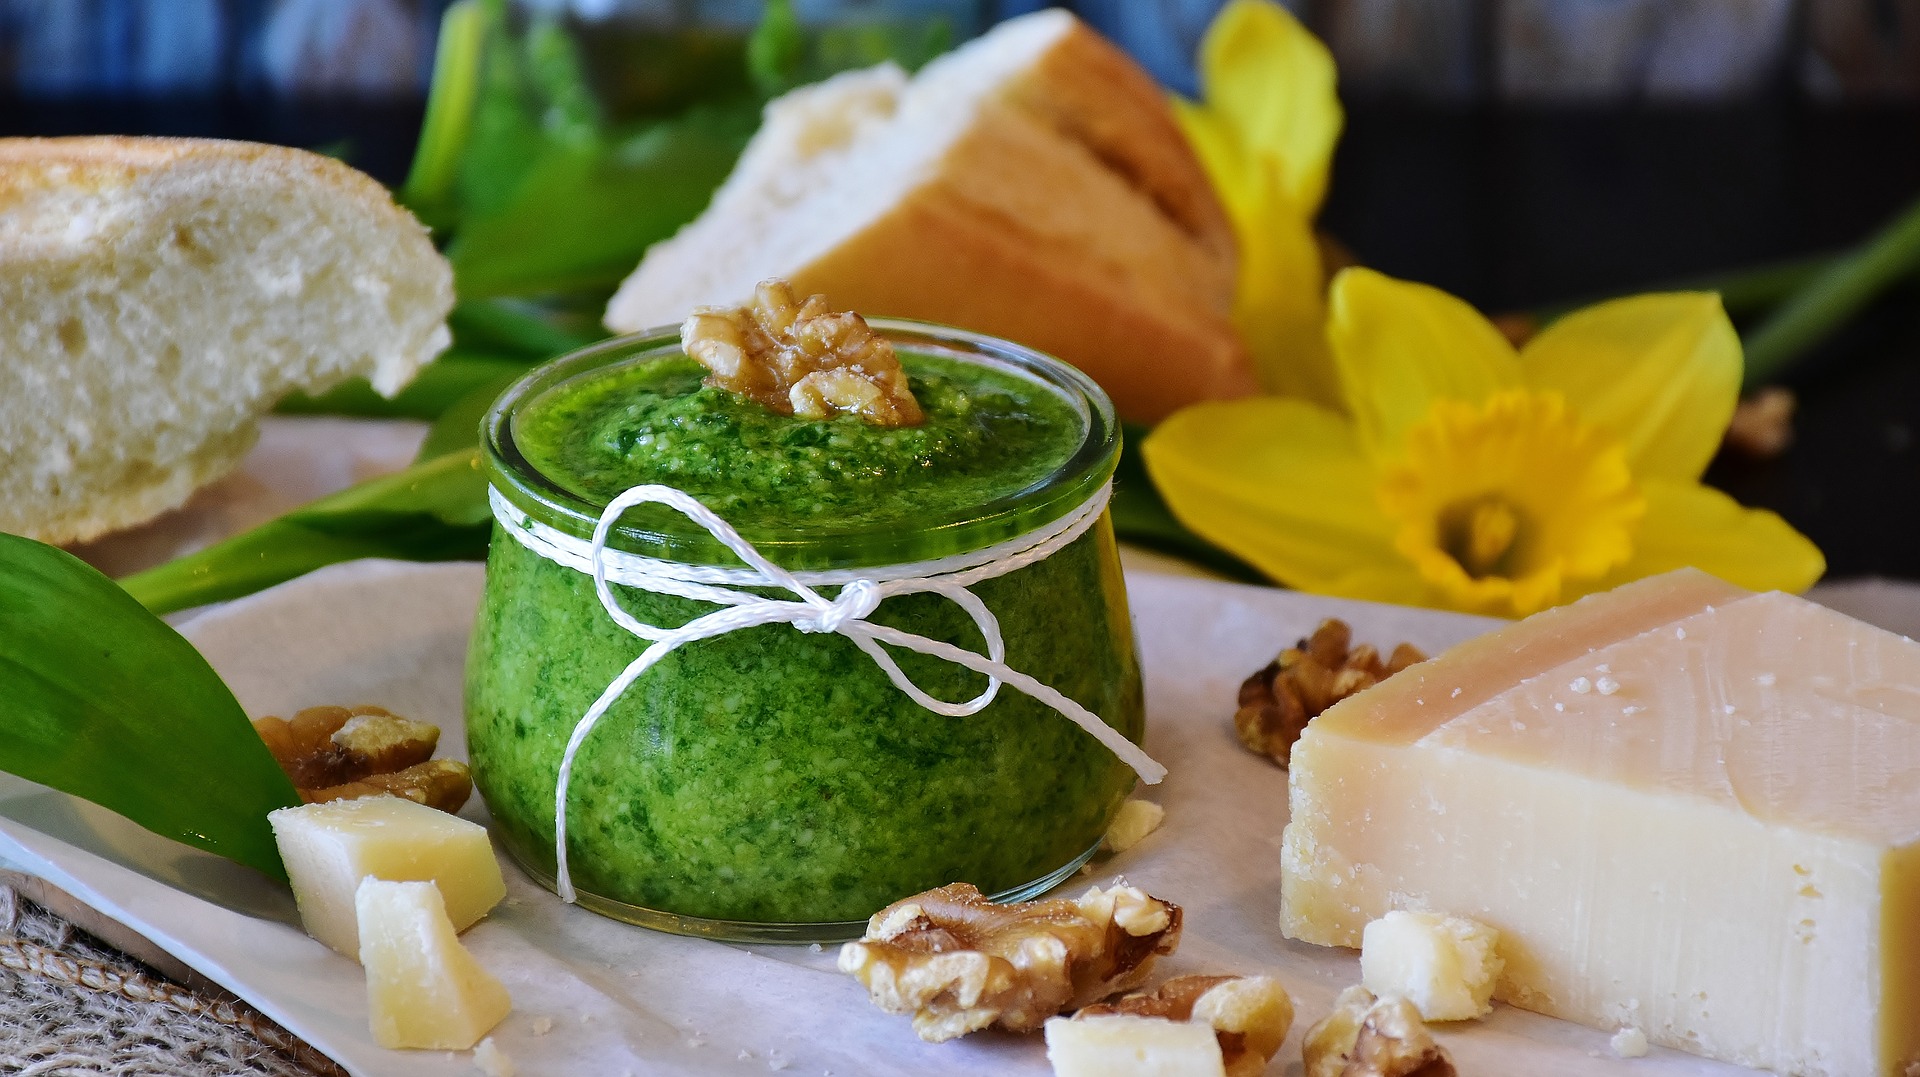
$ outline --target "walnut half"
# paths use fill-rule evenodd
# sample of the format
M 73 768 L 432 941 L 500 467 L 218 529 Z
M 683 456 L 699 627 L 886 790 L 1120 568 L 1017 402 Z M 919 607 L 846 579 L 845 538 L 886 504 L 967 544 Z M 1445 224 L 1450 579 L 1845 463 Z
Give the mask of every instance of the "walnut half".
M 1180 1021 L 1197 1020 L 1213 1027 L 1227 1077 L 1259 1077 L 1284 1040 L 1294 1017 L 1290 998 L 1276 980 L 1262 976 L 1249 977 L 1190 975 L 1173 978 L 1151 993 L 1131 993 L 1110 1002 L 1093 1004 L 1075 1013 L 1075 1020 L 1112 1013 Z
M 1181 909 L 1132 887 L 1094 888 L 1077 900 L 1057 899 L 1000 905 L 990 902 L 971 884 L 955 883 L 894 903 L 871 918 L 865 938 L 844 945 L 839 956 L 839 969 L 856 976 L 882 1011 L 912 1015 L 914 1031 L 925 1041 L 940 1042 L 991 1026 L 1020 1033 L 1039 1029 L 1048 1017 L 1139 985 L 1155 958 L 1175 950 L 1181 930 Z
M 1360 985 L 1343 990 L 1329 1016 L 1308 1030 L 1303 1045 L 1305 1077 L 1457 1077 L 1449 1054 L 1433 1040 L 1412 1002 L 1400 997 L 1377 998 Z
M 256 731 L 307 803 L 385 794 L 395 795 L 448 812 L 456 812 L 470 795 L 472 787 L 467 765 L 456 760 L 432 760 L 440 734 L 438 726 L 395 715 L 381 707 L 367 705 L 352 707 L 326 706 L 303 709 L 288 720 L 269 715 L 252 721 Z
M 1333 704 L 1427 658 L 1422 652 L 1408 643 L 1399 644 L 1384 661 L 1373 645 L 1351 646 L 1351 628 L 1338 618 L 1324 620 L 1310 637 L 1285 650 L 1241 684 L 1233 723 L 1244 746 L 1287 767 L 1291 748 L 1310 720 Z
M 753 304 L 741 308 L 696 307 L 681 327 L 683 350 L 709 370 L 707 384 L 750 399 L 776 413 L 820 420 L 848 412 L 875 426 L 919 426 L 925 418 L 890 342 L 874 333 L 858 313 L 830 311 L 823 295 L 814 295 L 797 304 L 789 283 L 773 278 L 757 285 Z

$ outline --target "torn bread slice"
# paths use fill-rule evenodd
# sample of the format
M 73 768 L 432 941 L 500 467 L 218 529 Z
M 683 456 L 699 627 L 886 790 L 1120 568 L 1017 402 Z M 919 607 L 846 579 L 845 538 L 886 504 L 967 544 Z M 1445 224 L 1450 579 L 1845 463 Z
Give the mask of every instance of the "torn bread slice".
M 79 541 L 147 519 L 184 502 L 194 489 L 234 468 L 256 437 L 259 416 L 294 389 L 319 392 L 357 374 L 390 395 L 449 343 L 445 318 L 453 302 L 451 270 L 414 219 L 374 180 L 330 158 L 282 147 L 211 140 L 91 137 L 0 140 L 0 530 L 57 543 Z
M 607 308 L 606 325 L 621 332 L 678 323 L 693 306 L 744 304 L 759 279 L 789 278 L 798 294 L 824 293 L 837 309 L 925 319 L 1003 336 L 1065 358 L 1101 381 L 1125 416 L 1150 421 L 1193 401 L 1254 392 L 1254 374 L 1229 318 L 1237 263 L 1231 227 L 1153 80 L 1109 43 L 1064 11 L 1050 10 L 1012 20 L 909 77 L 891 65 L 844 74 L 770 102 L 763 126 L 702 217 L 650 250 Z

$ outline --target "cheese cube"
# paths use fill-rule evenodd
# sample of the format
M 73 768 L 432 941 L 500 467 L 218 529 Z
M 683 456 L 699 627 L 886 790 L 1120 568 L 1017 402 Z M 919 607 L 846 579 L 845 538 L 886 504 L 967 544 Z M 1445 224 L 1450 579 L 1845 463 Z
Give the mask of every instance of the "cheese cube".
M 355 913 L 355 891 L 365 877 L 399 881 L 432 881 L 438 886 L 456 930 L 464 930 L 487 913 L 505 894 L 503 878 L 484 826 L 393 796 L 302 805 L 278 810 L 268 815 L 281 856 L 289 875 L 304 926 L 311 936 L 349 957 L 358 957 L 359 933 Z
M 391 882 L 369 877 L 359 885 L 356 898 L 362 960 L 367 974 L 370 1027 L 375 1041 L 384 1047 L 463 1050 L 473 1046 L 509 1012 L 511 1005 L 507 990 L 472 957 L 460 943 L 440 895 L 432 882 Z
M 1395 909 L 1367 925 L 1363 933 L 1361 963 L 1363 985 L 1376 996 L 1403 996 L 1413 1003 L 1424 1021 L 1468 1020 L 1491 1012 L 1491 996 L 1502 964 L 1496 950 L 1498 932 L 1468 919 Z
M 1107 1014 L 1070 1019 L 1061 1017 L 1047 1019 L 1044 1029 L 1048 1058 L 1056 1077 L 1226 1077 L 1222 1052 L 1211 1024 L 1120 1014 Z
M 1886 1077 L 1920 1061 L 1920 645 L 1784 594 L 1752 595 L 1693 572 L 1645 580 L 1491 633 L 1334 706 L 1313 721 L 1292 754 L 1289 821 L 1283 840 L 1282 930 L 1295 939 L 1346 946 L 1360 944 L 1365 924 L 1395 908 L 1443 908 L 1496 927 L 1505 964 L 1495 997 L 1607 1030 L 1629 1023 L 1661 1045 L 1778 1072 Z
M 1159 827 L 1164 819 L 1165 811 L 1159 804 L 1143 800 L 1128 800 L 1123 803 L 1103 838 L 1103 845 L 1110 851 L 1116 854 L 1124 852 L 1137 844 Z

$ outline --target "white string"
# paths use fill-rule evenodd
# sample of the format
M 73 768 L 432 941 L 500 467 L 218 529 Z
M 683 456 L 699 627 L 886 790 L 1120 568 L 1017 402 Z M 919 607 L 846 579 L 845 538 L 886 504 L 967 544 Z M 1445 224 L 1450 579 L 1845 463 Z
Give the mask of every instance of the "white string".
M 637 485 L 612 500 L 603 512 L 590 543 L 532 519 L 491 487 L 490 503 L 501 526 L 526 548 L 555 563 L 592 575 L 600 602 L 620 628 L 650 643 L 599 696 L 574 728 L 563 755 L 556 785 L 556 889 L 565 902 L 575 901 L 566 851 L 568 791 L 576 753 L 607 710 L 646 672 L 679 646 L 746 628 L 782 622 L 807 633 L 834 633 L 847 637 L 874 661 L 897 688 L 926 710 L 949 717 L 973 716 L 992 702 L 1003 682 L 1051 707 L 1100 741 L 1149 785 L 1160 782 L 1166 769 L 1081 704 L 1005 663 L 1005 646 L 997 618 L 967 587 L 1043 561 L 1091 529 L 1106 506 L 1112 487 L 1107 483 L 1078 508 L 1046 526 L 1011 541 L 968 554 L 872 569 L 791 573 L 768 560 L 723 519 L 685 492 L 663 485 Z M 688 565 L 607 548 L 607 540 L 618 518 L 633 506 L 651 503 L 669 506 L 700 526 L 749 566 L 743 569 Z M 939 593 L 970 615 L 986 642 L 985 654 L 866 620 L 886 598 L 915 593 Z M 973 699 L 955 704 L 929 695 L 908 677 L 882 643 L 947 660 L 988 677 L 987 687 Z M 610 583 L 717 604 L 721 608 L 670 630 L 641 622 L 620 605 Z M 775 588 L 795 594 L 796 600 L 772 598 L 740 588 Z M 815 588 L 835 585 L 841 590 L 830 600 Z

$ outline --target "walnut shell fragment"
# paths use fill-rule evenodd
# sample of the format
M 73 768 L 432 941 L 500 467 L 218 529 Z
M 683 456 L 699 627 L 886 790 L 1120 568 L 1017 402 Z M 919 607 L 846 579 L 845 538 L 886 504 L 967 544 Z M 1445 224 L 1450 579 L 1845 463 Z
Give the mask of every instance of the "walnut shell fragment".
M 325 706 L 303 709 L 290 719 L 268 716 L 253 720 L 254 728 L 307 803 L 385 794 L 395 795 L 448 812 L 458 811 L 471 793 L 471 779 L 465 762 L 432 759 L 440 734 L 438 726 L 396 715 L 379 706 L 364 705 L 352 707 Z
M 955 883 L 894 903 L 871 918 L 865 937 L 842 946 L 838 968 L 858 978 L 876 1005 L 888 1013 L 912 1014 L 914 1031 L 927 1042 L 940 1042 L 991 1026 L 1015 1032 L 1037 1031 L 1049 1017 L 1139 985 L 1157 957 L 1177 948 L 1183 918 L 1179 907 L 1122 884 L 1105 891 L 1094 887 L 1077 900 L 1057 899 L 1000 905 L 990 902 L 971 884 Z
M 869 424 L 886 427 L 919 426 L 925 418 L 890 342 L 875 334 L 858 313 L 830 311 L 824 296 L 815 294 L 798 304 L 787 281 L 774 279 L 758 284 L 752 305 L 737 308 L 699 307 L 690 314 L 681 328 L 682 349 L 710 371 L 705 384 L 751 399 L 777 414 L 824 420 L 843 413 L 854 414 Z
M 1351 646 L 1351 628 L 1340 619 L 1325 619 L 1309 638 L 1297 642 L 1243 682 L 1239 690 L 1234 725 L 1243 745 L 1286 768 L 1291 748 L 1310 720 L 1334 704 L 1428 657 L 1409 643 L 1400 643 L 1384 661 L 1373 645 Z
M 1307 1031 L 1303 1047 L 1305 1077 L 1456 1077 L 1449 1053 L 1434 1041 L 1411 1002 L 1401 997 L 1376 998 L 1363 987 L 1353 986 L 1341 992 L 1330 1015 Z
M 1187 975 L 1171 979 L 1152 992 L 1131 993 L 1109 1002 L 1092 1004 L 1075 1013 L 1075 1019 L 1108 1014 L 1121 1014 L 1181 1021 L 1196 1020 L 1211 1025 L 1218 1040 L 1227 1077 L 1258 1077 L 1283 1043 L 1294 1016 L 1291 1000 L 1279 983 L 1269 977 Z

